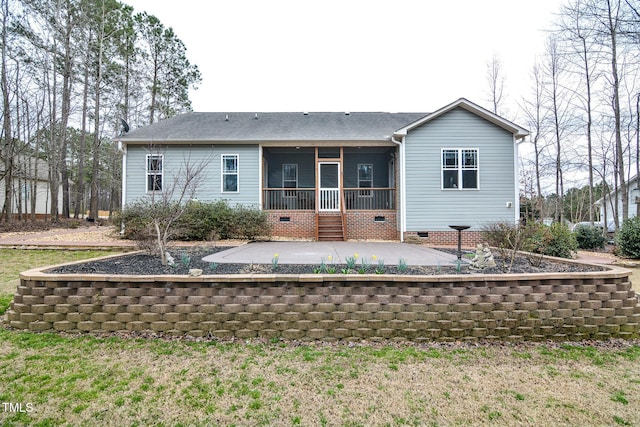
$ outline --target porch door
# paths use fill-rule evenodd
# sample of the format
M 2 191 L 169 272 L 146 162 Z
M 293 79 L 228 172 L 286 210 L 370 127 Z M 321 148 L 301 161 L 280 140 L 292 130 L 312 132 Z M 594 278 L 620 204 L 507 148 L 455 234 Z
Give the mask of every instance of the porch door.
M 340 211 L 340 162 L 319 162 L 318 165 L 319 187 L 319 211 Z

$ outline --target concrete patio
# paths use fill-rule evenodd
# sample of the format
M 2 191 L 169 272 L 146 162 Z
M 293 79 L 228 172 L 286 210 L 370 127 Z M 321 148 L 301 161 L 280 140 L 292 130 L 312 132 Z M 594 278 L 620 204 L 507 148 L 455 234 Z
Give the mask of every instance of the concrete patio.
M 408 265 L 421 266 L 454 265 L 458 257 L 454 255 L 423 246 L 404 243 L 384 242 L 346 242 L 342 241 L 316 242 L 262 242 L 250 243 L 204 257 L 204 261 L 219 263 L 245 263 L 270 264 L 277 253 L 279 264 L 320 264 L 323 258 L 326 263 L 345 264 L 346 258 L 358 253 L 358 265 L 363 258 L 372 264 L 376 264 L 380 260 L 384 260 L 384 265 L 397 265 L 400 258 L 405 260 Z

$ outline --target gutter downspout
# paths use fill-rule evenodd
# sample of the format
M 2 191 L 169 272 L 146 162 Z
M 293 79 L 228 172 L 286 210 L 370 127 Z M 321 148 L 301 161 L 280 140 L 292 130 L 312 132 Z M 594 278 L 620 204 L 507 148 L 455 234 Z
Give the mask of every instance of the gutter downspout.
M 404 233 L 406 230 L 406 198 L 405 191 L 406 193 L 405 176 L 405 141 L 406 133 L 402 134 L 395 133 L 391 137 L 391 142 L 399 146 L 399 151 L 399 204 L 400 214 L 399 219 L 400 237 L 400 241 L 404 243 Z M 401 141 L 396 140 L 397 136 L 401 137 Z
M 264 188 L 264 184 L 263 179 L 264 179 L 263 162 L 263 149 L 262 144 L 258 144 L 258 172 L 259 176 L 258 185 L 258 198 L 259 210 L 263 211 L 263 193 L 262 189 Z
M 126 201 L 126 182 L 127 172 L 126 168 L 127 160 L 127 153 L 126 144 L 123 144 L 121 140 L 118 140 L 118 149 L 123 153 L 122 160 L 122 176 L 121 207 L 121 213 L 124 212 Z M 124 221 L 121 224 L 120 234 L 124 236 Z
M 515 189 L 515 199 L 514 208 L 515 206 L 514 218 L 515 224 L 519 224 L 520 218 L 520 208 L 519 185 L 519 145 L 525 141 L 526 136 L 522 136 L 519 138 L 514 134 L 514 183 L 517 185 L 514 185 Z

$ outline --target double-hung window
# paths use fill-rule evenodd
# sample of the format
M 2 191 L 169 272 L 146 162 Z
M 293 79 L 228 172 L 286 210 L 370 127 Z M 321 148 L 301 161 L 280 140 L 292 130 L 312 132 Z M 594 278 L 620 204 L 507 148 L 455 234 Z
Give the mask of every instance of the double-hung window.
M 442 189 L 479 189 L 479 174 L 478 149 L 442 149 Z
M 283 190 L 283 194 L 284 208 L 289 209 L 297 209 L 297 200 L 300 195 L 295 189 L 298 187 L 298 164 L 282 164 L 282 187 L 289 190 Z
M 370 190 L 359 190 L 359 196 L 365 196 L 370 197 L 372 194 L 370 189 L 373 187 L 373 164 L 358 164 L 358 188 L 366 188 Z
M 239 154 L 223 154 L 222 157 L 222 192 L 239 192 Z
M 298 188 L 298 164 L 283 164 L 282 169 L 282 180 L 283 188 Z
M 163 187 L 163 154 L 147 154 L 146 159 L 146 192 L 162 191 Z

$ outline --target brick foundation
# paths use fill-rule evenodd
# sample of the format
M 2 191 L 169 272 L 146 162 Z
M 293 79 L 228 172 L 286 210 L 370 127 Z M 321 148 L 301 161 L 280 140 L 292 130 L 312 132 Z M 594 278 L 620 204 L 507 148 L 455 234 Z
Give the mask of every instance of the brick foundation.
M 399 234 L 397 222 L 397 213 L 393 211 L 348 211 L 345 215 L 346 225 L 346 240 L 363 240 L 367 239 L 386 240 L 399 240 Z M 271 227 L 271 234 L 278 237 L 316 239 L 316 213 L 307 211 L 268 211 L 268 221 Z
M 440 341 L 498 339 L 513 341 L 603 339 L 612 337 L 637 338 L 640 330 L 640 306 L 630 283 L 628 270 L 613 267 L 603 272 L 539 274 L 416 276 L 370 275 L 241 275 L 189 277 L 177 276 L 54 275 L 32 270 L 21 274 L 21 283 L 6 316 L 11 328 L 36 331 L 95 332 L 120 331 L 150 331 L 175 335 L 251 338 L 258 337 L 310 340 L 383 340 Z
M 347 211 L 345 216 L 346 222 L 347 240 L 364 240 L 368 239 L 383 240 L 399 240 L 400 234 L 398 230 L 397 219 L 397 213 L 394 211 Z
M 396 211 L 374 211 L 364 210 L 360 211 L 352 210 L 345 213 L 346 240 L 365 240 L 370 239 L 396 241 L 400 240 L 400 233 L 398 229 L 398 215 Z M 271 227 L 271 234 L 278 237 L 312 239 L 316 239 L 316 213 L 312 211 L 284 211 L 268 211 L 268 221 Z M 416 238 L 425 243 L 436 246 L 449 245 L 456 245 L 458 236 L 457 231 L 433 231 L 425 230 L 424 232 L 412 231 L 404 232 L 404 239 Z M 473 247 L 482 242 L 481 231 L 462 231 L 462 244 L 466 247 Z M 427 233 L 426 238 L 418 234 Z
M 316 235 L 316 214 L 312 211 L 268 211 L 268 221 L 271 227 L 271 233 L 273 236 L 293 238 L 306 238 L 315 239 Z
M 423 232 L 413 231 L 404 233 L 405 240 L 408 238 L 416 238 L 420 240 L 424 243 L 436 246 L 451 245 L 457 245 L 458 237 L 458 232 L 453 230 L 451 231 L 430 231 L 426 230 Z M 472 231 L 466 230 L 462 232 L 462 246 L 467 247 L 473 247 L 483 242 L 482 236 L 480 231 Z M 428 236 L 420 236 L 418 233 L 422 234 L 426 232 Z

